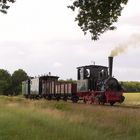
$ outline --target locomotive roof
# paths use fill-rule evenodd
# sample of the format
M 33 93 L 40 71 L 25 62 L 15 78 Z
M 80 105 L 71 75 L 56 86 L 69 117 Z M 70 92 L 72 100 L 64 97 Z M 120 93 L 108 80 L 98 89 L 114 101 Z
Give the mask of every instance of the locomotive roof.
M 85 65 L 87 66 L 83 66 L 77 67 L 77 69 L 85 67 L 83 68 L 108 68 L 108 67 L 100 65 Z

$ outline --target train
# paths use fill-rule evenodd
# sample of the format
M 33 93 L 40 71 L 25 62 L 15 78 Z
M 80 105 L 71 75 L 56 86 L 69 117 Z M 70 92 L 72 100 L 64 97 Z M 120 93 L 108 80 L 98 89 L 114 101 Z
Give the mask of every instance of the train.
M 123 95 L 124 90 L 118 80 L 112 76 L 113 61 L 113 57 L 108 57 L 109 63 L 108 67 L 106 66 L 98 65 L 92 64 L 94 65 L 88 65 L 77 67 L 77 80 L 76 82 L 64 81 L 59 81 L 59 77 L 58 76 L 54 76 L 49 73 L 48 75 L 40 76 L 32 78 L 30 78 L 27 80 L 22 82 L 22 94 L 27 98 L 34 99 L 38 99 L 42 98 L 50 100 L 54 99 L 58 101 L 60 100 L 64 100 L 65 101 L 70 100 L 74 103 L 76 103 L 79 101 L 83 101 L 84 103 L 93 104 L 102 104 L 102 105 L 106 104 L 110 104 L 111 106 L 118 102 L 119 103 L 120 103 L 124 102 L 125 98 Z

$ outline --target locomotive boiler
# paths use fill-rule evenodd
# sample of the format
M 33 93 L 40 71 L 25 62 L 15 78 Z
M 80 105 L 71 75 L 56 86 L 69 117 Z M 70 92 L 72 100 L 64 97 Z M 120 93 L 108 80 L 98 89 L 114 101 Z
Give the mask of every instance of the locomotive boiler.
M 108 57 L 109 62 L 109 66 L 93 65 L 91 65 L 81 66 L 77 68 L 77 83 L 76 83 L 65 81 L 62 82 L 58 81 L 59 76 L 52 76 L 50 75 L 42 76 L 30 79 L 27 80 L 22 83 L 22 92 L 25 97 L 30 98 L 35 98 L 39 99 L 40 98 L 44 98 L 49 100 L 54 99 L 58 100 L 62 99 L 66 101 L 69 100 L 67 99 L 74 101 L 72 102 L 77 102 L 82 99 L 84 103 L 95 104 L 101 104 L 110 103 L 108 104 L 113 105 L 117 102 L 121 103 L 123 102 L 125 98 L 123 95 L 123 90 L 120 84 L 117 79 L 112 76 L 113 62 L 113 57 Z

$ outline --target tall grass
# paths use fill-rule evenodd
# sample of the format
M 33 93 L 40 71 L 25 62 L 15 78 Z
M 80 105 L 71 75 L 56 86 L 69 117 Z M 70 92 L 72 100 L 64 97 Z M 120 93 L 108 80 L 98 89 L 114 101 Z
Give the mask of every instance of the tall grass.
M 19 97 L 7 97 L 1 96 L 0 99 L 0 140 L 103 140 L 101 139 L 108 140 L 140 140 L 140 108 L 133 108 L 134 101 L 140 102 L 140 94 L 136 95 L 133 94 L 131 99 L 130 95 L 125 94 L 126 98 L 126 102 L 122 106 L 117 105 L 113 107 L 109 106 L 87 105 L 81 104 L 83 103 L 75 104 L 68 102 L 62 102 L 41 100 L 37 101 L 33 100 L 27 100 L 23 98 Z M 129 107 L 127 107 L 127 103 L 129 103 Z M 130 105 L 132 101 L 132 108 Z M 137 96 L 136 98 L 133 96 Z
M 130 105 L 134 105 L 137 106 L 135 105 L 140 105 L 140 93 L 126 93 L 124 94 L 125 98 L 125 104 Z

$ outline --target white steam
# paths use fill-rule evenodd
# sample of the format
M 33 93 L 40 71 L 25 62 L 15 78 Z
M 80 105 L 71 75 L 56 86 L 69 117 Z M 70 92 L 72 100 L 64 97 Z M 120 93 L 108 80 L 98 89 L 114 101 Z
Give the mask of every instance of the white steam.
M 132 47 L 136 46 L 137 43 L 140 43 L 140 34 L 135 34 L 133 35 L 129 38 L 129 40 L 124 43 L 119 44 L 117 47 L 112 50 L 110 56 L 112 56 L 113 57 L 125 52 L 131 45 Z

